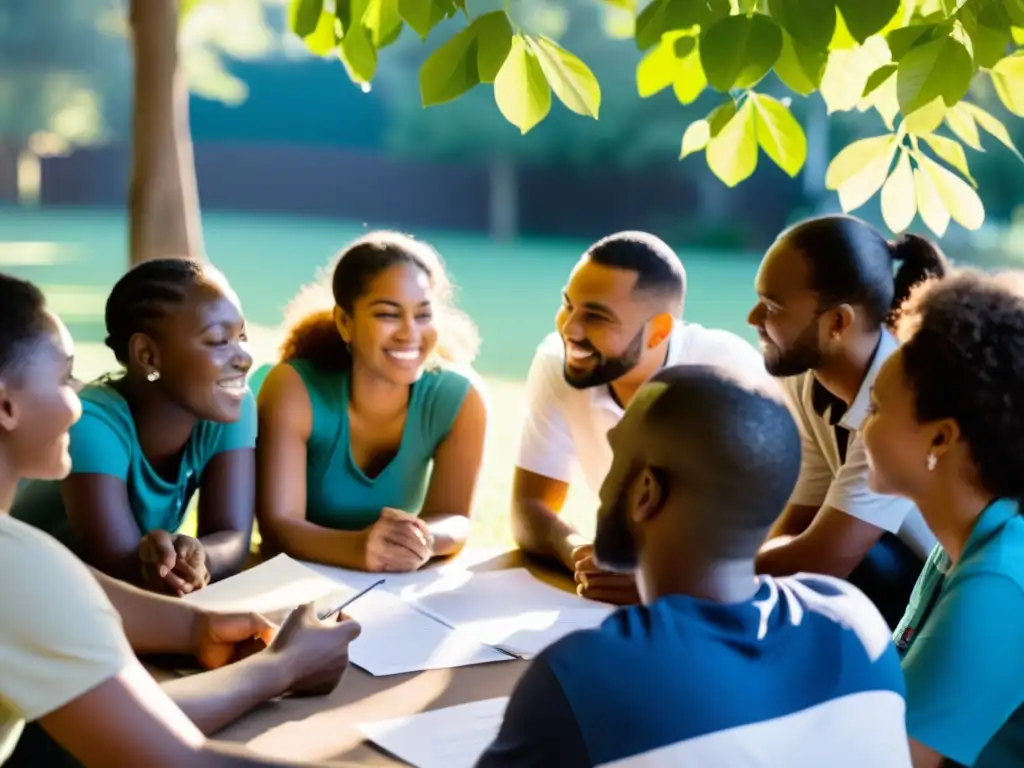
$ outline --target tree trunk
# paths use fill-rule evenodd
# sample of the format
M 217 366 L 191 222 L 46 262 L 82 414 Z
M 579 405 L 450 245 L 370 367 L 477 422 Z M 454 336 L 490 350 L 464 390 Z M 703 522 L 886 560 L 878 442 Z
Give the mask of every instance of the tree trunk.
M 519 213 L 519 194 L 517 170 L 515 164 L 505 157 L 494 157 L 489 165 L 489 202 L 490 234 L 493 239 L 500 242 L 514 241 L 518 233 Z
M 179 65 L 177 40 L 179 17 L 179 0 L 131 0 L 130 13 L 135 68 L 134 89 L 132 166 L 129 194 L 130 261 L 133 265 L 149 259 L 168 257 L 205 258 L 199 210 L 199 203 L 188 115 L 188 89 Z

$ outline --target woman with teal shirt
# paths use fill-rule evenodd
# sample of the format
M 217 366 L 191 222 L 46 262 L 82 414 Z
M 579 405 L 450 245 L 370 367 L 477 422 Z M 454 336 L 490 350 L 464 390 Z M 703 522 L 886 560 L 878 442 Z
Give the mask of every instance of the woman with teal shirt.
M 470 361 L 478 344 L 475 328 L 451 303 L 451 287 L 439 256 L 430 246 L 398 233 L 376 232 L 356 240 L 339 255 L 332 277 L 333 309 L 303 314 L 293 327 L 282 349 L 282 360 L 267 376 L 259 392 L 258 515 L 265 546 L 303 560 L 372 571 L 412 571 L 434 556 L 454 554 L 466 541 L 473 497 L 482 461 L 487 411 L 478 385 L 455 368 Z M 301 313 L 316 288 L 302 292 L 294 304 Z
M 19 492 L 11 515 L 54 535 L 98 570 L 154 590 L 183 595 L 242 568 L 249 551 L 255 504 L 255 402 L 244 381 L 253 360 L 246 349 L 244 320 L 237 297 L 221 273 L 208 264 L 183 258 L 146 261 L 126 273 L 115 285 L 106 304 L 107 345 L 125 369 L 122 377 L 102 379 L 82 389 L 83 416 L 70 430 L 71 475 L 61 481 L 32 481 Z M 177 533 L 195 491 L 199 490 L 198 539 Z
M 875 382 L 870 415 L 862 428 L 869 457 L 873 490 L 912 498 L 940 543 L 926 562 L 895 635 L 906 683 L 906 718 L 914 768 L 954 765 L 996 768 L 1024 765 L 1024 567 L 1024 522 L 1019 505 L 1024 495 L 1024 276 L 1009 273 L 996 277 L 967 272 L 920 287 L 904 307 L 898 326 L 904 345 L 885 362 Z

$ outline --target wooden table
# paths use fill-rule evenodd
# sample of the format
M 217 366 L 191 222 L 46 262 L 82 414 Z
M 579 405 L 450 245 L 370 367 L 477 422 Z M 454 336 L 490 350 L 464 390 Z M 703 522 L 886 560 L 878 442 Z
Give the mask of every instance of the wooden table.
M 266 756 L 297 761 L 334 759 L 343 765 L 376 766 L 396 766 L 405 764 L 385 754 L 364 740 L 356 725 L 509 694 L 529 662 L 512 660 L 472 666 L 382 677 L 375 677 L 354 666 L 349 668 L 338 687 L 330 696 L 301 699 L 283 699 L 263 706 L 217 734 L 215 739 L 242 743 L 252 750 Z M 495 553 L 469 550 L 456 559 L 473 572 L 526 566 L 534 575 L 548 583 L 567 590 L 574 589 L 569 576 L 527 558 L 517 551 Z

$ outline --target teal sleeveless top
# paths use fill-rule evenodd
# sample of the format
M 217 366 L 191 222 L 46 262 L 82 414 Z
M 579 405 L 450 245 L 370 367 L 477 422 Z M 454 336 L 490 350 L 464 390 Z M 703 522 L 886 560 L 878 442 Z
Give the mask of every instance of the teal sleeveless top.
M 375 478 L 367 477 L 352 458 L 348 418 L 349 371 L 323 371 L 304 359 L 287 362 L 302 378 L 311 402 L 312 428 L 307 445 L 307 493 L 306 516 L 308 522 L 338 530 L 362 530 L 377 520 L 383 507 L 397 508 L 418 515 L 426 494 L 434 454 L 449 432 L 469 389 L 470 379 L 452 370 L 427 370 L 412 387 L 400 446 L 395 456 Z

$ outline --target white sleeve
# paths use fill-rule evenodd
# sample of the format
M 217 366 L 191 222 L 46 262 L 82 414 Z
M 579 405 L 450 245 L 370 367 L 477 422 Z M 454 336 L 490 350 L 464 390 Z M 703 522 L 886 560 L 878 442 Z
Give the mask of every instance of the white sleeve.
M 851 435 L 845 461 L 828 491 L 824 504 L 894 534 L 898 533 L 906 517 L 915 508 L 912 501 L 900 497 L 880 494 L 871 491 L 868 486 L 869 467 L 865 448 L 860 434 Z
M 832 471 L 818 441 L 810 427 L 807 416 L 802 407 L 800 390 L 802 378 L 786 379 L 781 385 L 799 432 L 801 441 L 801 463 L 799 475 L 789 501 L 792 505 L 812 507 L 821 507 L 827 496 L 833 481 Z
M 752 345 L 744 339 L 731 332 L 715 329 L 707 332 L 702 344 L 703 350 L 699 359 L 703 364 L 716 366 L 730 373 L 741 382 L 749 382 L 768 387 L 781 395 L 781 387 L 776 379 L 767 372 L 763 355 Z
M 543 344 L 535 356 L 530 368 L 526 385 L 526 409 L 516 467 L 562 482 L 570 483 L 576 464 L 576 453 L 560 389 L 566 387 L 559 359 L 545 351 Z

